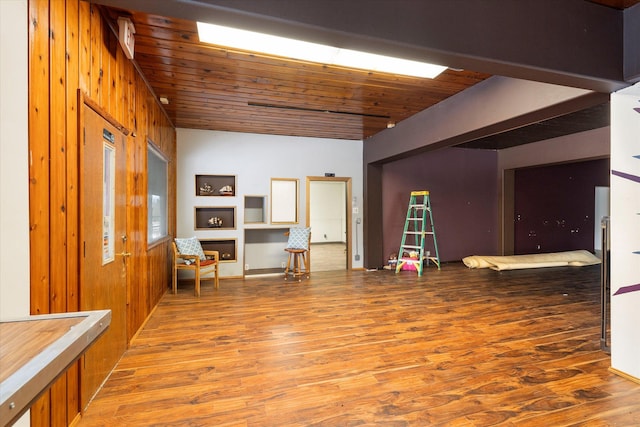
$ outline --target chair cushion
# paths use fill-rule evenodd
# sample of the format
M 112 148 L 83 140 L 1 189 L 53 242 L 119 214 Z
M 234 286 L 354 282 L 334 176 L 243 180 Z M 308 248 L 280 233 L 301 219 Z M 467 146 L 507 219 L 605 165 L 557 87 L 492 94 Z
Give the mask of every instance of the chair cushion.
M 289 249 L 300 249 L 309 250 L 309 241 L 310 227 L 306 227 L 304 228 L 300 227 L 290 228 L 289 234 L 288 241 L 286 248 Z
M 211 259 L 206 259 L 208 260 L 201 261 L 200 264 L 201 267 L 204 266 L 212 265 L 216 263 L 216 261 Z
M 174 238 L 177 247 L 180 254 L 187 255 L 195 255 L 199 257 L 201 261 L 206 260 L 205 254 L 199 241 L 195 236 L 190 238 Z

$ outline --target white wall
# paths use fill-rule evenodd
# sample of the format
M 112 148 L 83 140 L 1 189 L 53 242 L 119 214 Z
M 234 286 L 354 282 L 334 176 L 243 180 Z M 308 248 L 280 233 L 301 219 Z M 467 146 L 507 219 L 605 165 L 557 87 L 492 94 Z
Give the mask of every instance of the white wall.
M 640 83 L 635 86 L 612 94 L 611 111 L 611 168 L 612 172 L 610 185 L 611 211 L 610 217 L 611 261 L 611 366 L 616 370 L 640 380 L 640 309 L 640 232 L 640 156 L 640 113 L 635 109 L 640 108 Z
M 29 212 L 28 197 L 29 193 L 28 180 L 28 83 L 27 0 L 2 0 L 0 6 L 0 184 L 0 319 L 29 315 Z
M 177 233 L 179 237 L 194 236 L 199 238 L 224 239 L 236 238 L 238 242 L 237 263 L 221 263 L 221 276 L 242 276 L 244 264 L 244 228 L 288 228 L 288 225 L 272 225 L 267 211 L 267 224 L 244 226 L 244 195 L 267 195 L 267 208 L 270 202 L 270 178 L 298 178 L 300 191 L 299 210 L 300 226 L 305 225 L 306 211 L 306 176 L 323 176 L 327 172 L 335 173 L 336 177 L 352 177 L 352 194 L 361 204 L 363 188 L 362 142 L 317 138 L 294 137 L 186 129 L 177 129 Z M 236 230 L 194 230 L 194 206 L 230 206 L 236 206 Z M 201 174 L 224 175 L 236 175 L 236 188 L 235 197 L 199 197 L 195 195 L 194 177 Z M 363 267 L 362 258 L 358 261 L 352 260 L 353 269 Z M 362 253 L 362 241 L 358 250 L 354 247 L 353 253 Z M 352 240 L 355 245 L 355 220 Z M 362 217 L 362 205 L 359 210 Z
M 0 208 L 0 320 L 28 316 L 30 303 L 29 266 L 28 143 L 28 112 L 27 108 L 28 92 L 28 25 L 27 0 L 1 0 L 0 5 Z M 29 426 L 30 416 L 28 412 L 16 422 L 15 426 Z

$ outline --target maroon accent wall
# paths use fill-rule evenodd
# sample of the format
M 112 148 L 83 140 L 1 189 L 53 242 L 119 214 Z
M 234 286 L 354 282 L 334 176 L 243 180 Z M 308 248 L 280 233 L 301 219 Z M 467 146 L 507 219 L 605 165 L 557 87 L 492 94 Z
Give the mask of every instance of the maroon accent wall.
M 609 159 L 595 160 L 566 164 L 515 170 L 514 231 L 514 246 L 515 254 L 542 253 L 584 249 L 594 252 L 594 236 L 595 186 L 609 186 Z
M 384 164 L 382 175 L 383 256 L 382 264 L 386 263 L 390 253 L 398 251 L 402 236 L 411 191 L 422 190 L 429 190 L 440 257 L 441 261 L 459 261 L 465 256 L 477 254 L 497 254 L 498 229 L 497 153 L 493 151 L 455 148 L 447 148 Z

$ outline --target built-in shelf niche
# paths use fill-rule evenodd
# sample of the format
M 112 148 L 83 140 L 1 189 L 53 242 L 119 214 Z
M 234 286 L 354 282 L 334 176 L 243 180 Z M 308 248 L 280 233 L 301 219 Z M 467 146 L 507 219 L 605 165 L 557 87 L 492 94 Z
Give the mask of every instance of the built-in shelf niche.
M 198 196 L 235 196 L 236 192 L 236 175 L 195 175 L 195 194 Z M 232 189 L 228 192 L 220 191 L 226 188 L 224 187 Z
M 236 228 L 236 206 L 231 206 L 227 207 L 194 207 L 194 219 L 195 229 L 220 230 L 228 230 Z M 211 218 L 218 218 L 223 223 L 219 226 L 210 222 Z
M 237 262 L 237 239 L 199 239 L 200 242 L 204 250 L 211 250 L 219 252 L 219 258 L 220 262 Z
M 255 224 L 266 223 L 266 196 L 262 195 L 245 195 L 244 200 L 244 224 Z

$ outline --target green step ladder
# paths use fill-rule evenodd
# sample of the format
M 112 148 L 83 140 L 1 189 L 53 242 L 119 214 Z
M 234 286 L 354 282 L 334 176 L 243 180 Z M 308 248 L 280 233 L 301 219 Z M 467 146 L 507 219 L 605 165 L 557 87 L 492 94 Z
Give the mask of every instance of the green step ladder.
M 431 261 L 440 269 L 440 260 L 438 250 L 431 206 L 429 195 L 429 191 L 413 191 L 411 194 L 401 243 L 398 256 L 395 273 L 398 273 L 405 264 L 410 264 L 415 266 L 418 276 L 422 276 L 424 264 Z M 425 240 L 432 239 L 433 252 L 435 256 L 429 251 L 425 254 Z M 418 255 L 410 258 L 409 256 L 412 252 Z

